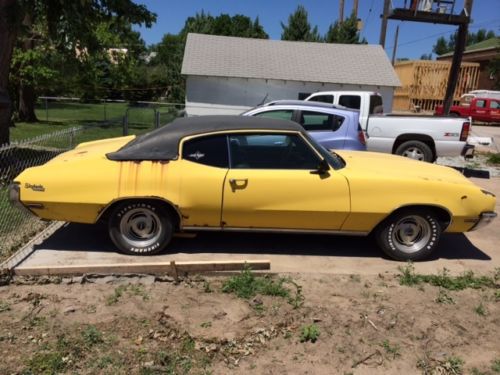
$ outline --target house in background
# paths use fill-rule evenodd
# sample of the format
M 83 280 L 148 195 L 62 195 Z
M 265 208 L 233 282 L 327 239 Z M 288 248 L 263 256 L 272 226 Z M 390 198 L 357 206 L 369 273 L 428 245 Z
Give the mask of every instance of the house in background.
M 186 76 L 186 111 L 189 116 L 212 114 L 238 114 L 247 109 L 272 100 L 287 99 L 303 99 L 313 92 L 332 90 L 355 91 L 378 91 L 384 98 L 384 111 L 391 112 L 394 90 L 401 84 L 384 50 L 378 45 L 358 45 L 284 41 L 218 36 L 190 33 L 187 39 L 181 73 Z
M 489 66 L 492 61 L 496 59 L 500 59 L 500 37 L 494 37 L 475 44 L 467 46 L 462 58 L 462 62 L 479 63 L 479 79 L 477 88 L 483 90 L 493 90 L 495 85 L 498 81 L 500 77 L 493 75 L 490 71 Z M 437 56 L 437 60 L 442 61 L 451 61 L 453 57 L 453 52 Z

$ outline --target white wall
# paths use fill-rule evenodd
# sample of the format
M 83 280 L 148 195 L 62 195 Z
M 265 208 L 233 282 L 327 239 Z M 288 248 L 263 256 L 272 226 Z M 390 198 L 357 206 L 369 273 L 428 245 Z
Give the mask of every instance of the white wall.
M 237 114 L 263 103 L 273 100 L 288 99 L 297 100 L 299 93 L 311 93 L 319 91 L 335 90 L 342 91 L 375 91 L 382 95 L 384 103 L 384 112 L 391 112 L 393 99 L 394 88 L 382 86 L 334 84 L 276 80 L 253 79 L 188 76 L 186 84 L 186 111 L 189 116 L 194 116 L 212 114 Z

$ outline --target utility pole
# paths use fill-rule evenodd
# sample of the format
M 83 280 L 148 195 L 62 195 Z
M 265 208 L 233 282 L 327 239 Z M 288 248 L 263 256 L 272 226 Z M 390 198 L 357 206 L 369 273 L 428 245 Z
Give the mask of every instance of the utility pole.
M 465 49 L 467 35 L 468 33 L 468 23 L 464 23 L 459 25 L 452 63 L 449 74 L 446 92 L 443 104 L 443 114 L 448 115 L 453 102 L 454 94 L 456 86 L 459 76 L 463 53 Z M 470 21 L 473 0 L 464 0 L 464 11 L 466 14 Z
M 344 0 L 340 0 L 339 3 L 339 23 L 342 23 L 344 19 Z
M 358 1 L 360 0 L 354 0 L 353 10 L 355 17 L 356 18 L 357 18 L 358 12 Z
M 396 55 L 398 42 L 399 26 L 400 25 L 397 25 L 396 30 L 394 42 L 393 52 L 392 57 L 392 64 L 394 67 L 395 63 Z
M 380 39 L 379 44 L 383 47 L 381 48 L 385 48 L 385 43 L 387 28 L 389 8 L 390 8 L 390 1 L 392 0 L 384 0 L 384 5 L 382 19 L 381 31 L 380 35 Z

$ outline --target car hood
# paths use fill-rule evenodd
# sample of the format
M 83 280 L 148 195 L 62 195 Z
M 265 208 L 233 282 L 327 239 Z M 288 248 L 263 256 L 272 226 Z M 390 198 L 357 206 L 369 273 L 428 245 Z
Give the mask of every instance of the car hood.
M 409 179 L 429 181 L 444 182 L 454 184 L 459 184 L 474 185 L 459 172 L 452 168 L 415 160 L 404 157 L 380 153 L 348 151 L 338 151 L 337 153 L 345 160 L 346 166 L 338 171 L 348 179 L 358 177 L 375 179 L 379 178 L 396 180 L 399 179 Z

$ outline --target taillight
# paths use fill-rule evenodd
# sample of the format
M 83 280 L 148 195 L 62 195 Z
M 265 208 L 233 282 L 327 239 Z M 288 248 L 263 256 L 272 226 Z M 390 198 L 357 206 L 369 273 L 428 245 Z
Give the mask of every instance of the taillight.
M 462 128 L 460 136 L 460 141 L 467 141 L 468 135 L 469 137 L 470 129 L 470 122 L 464 122 L 462 126 Z
M 358 128 L 358 139 L 361 144 L 366 145 L 366 141 L 364 133 L 362 129 Z

